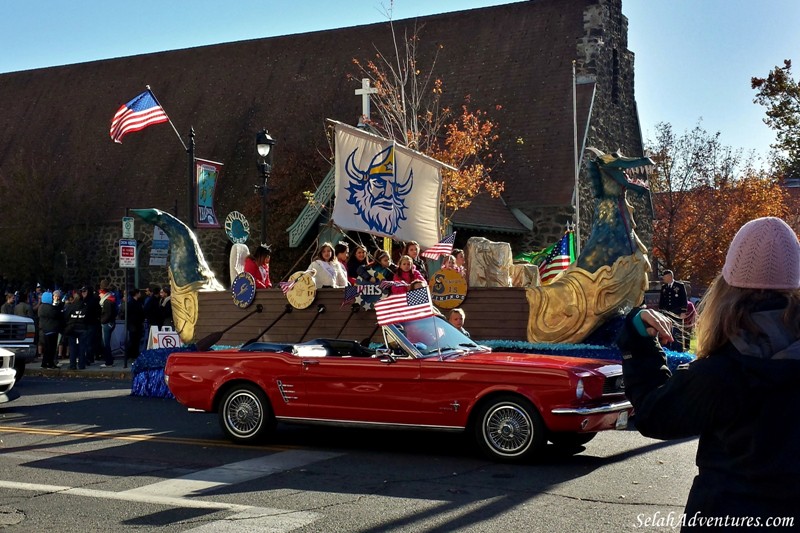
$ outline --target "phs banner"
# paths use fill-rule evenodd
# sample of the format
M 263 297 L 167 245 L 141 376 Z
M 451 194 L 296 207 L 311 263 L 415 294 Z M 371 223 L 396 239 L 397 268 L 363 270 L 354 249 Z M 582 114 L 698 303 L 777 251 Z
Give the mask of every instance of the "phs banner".
M 336 128 L 335 171 L 336 195 L 332 220 L 342 229 L 358 231 L 402 241 L 416 240 L 423 248 L 429 248 L 439 242 L 439 201 L 441 189 L 441 173 L 442 163 L 389 140 L 332 120 Z
M 195 187 L 197 196 L 196 225 L 199 228 L 216 228 L 221 226 L 215 213 L 214 206 L 214 199 L 215 189 L 224 164 L 216 162 L 195 158 L 195 170 L 196 182 Z

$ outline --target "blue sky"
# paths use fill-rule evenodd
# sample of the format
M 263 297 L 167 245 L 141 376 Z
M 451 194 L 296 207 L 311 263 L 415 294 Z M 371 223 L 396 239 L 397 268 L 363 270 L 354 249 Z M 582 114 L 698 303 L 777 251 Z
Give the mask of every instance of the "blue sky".
M 754 90 L 750 89 L 751 76 L 766 76 L 773 67 L 792 57 L 800 48 L 800 2 L 790 0 L 623 0 L 623 12 L 629 19 L 629 47 L 635 54 L 635 89 L 644 136 L 651 139 L 657 122 L 670 122 L 678 133 L 690 129 L 699 121 L 708 132 L 721 132 L 722 143 L 765 154 L 775 135 L 762 121 L 765 109 L 753 103 Z M 0 73 L 241 40 L 366 24 L 384 21 L 388 0 L 235 0 L 229 3 L 218 0 L 138 0 L 135 4 L 109 0 L 44 0 L 40 2 L 2 0 L 4 28 L 0 35 Z M 508 3 L 507 0 L 395 0 L 394 19 Z

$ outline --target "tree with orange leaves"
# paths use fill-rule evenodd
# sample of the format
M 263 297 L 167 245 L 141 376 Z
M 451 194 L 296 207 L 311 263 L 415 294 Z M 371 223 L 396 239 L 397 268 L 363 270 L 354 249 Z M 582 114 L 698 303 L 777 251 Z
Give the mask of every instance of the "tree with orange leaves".
M 737 230 L 747 221 L 764 216 L 785 217 L 788 213 L 786 192 L 776 179 L 755 168 L 749 161 L 742 162 L 741 153 L 720 144 L 719 133 L 711 135 L 699 126 L 683 135 L 674 134 L 671 125 L 663 123 L 657 126 L 656 142 L 649 148 L 655 167 L 651 182 L 653 192 L 654 222 L 653 254 L 665 268 L 673 270 L 680 278 L 687 279 L 697 288 L 706 287 L 722 268 L 727 248 Z
M 393 23 L 390 24 L 394 46 L 394 57 L 388 56 L 377 50 L 375 59 L 364 62 L 352 59 L 361 74 L 350 79 L 369 78 L 377 91 L 373 96 L 378 119 L 368 123 L 388 137 L 444 163 L 456 170 L 443 169 L 440 208 L 443 231 L 447 232 L 456 211 L 468 207 L 476 196 L 485 192 L 496 199 L 504 189 L 504 184 L 491 178 L 492 169 L 503 160 L 492 146 L 497 139 L 497 125 L 485 111 L 469 109 L 469 95 L 465 96 L 459 115 L 441 103 L 444 87 L 443 81 L 432 75 L 441 46 L 433 54 L 430 67 L 422 70 L 418 58 L 419 35 L 417 31 L 398 42 Z

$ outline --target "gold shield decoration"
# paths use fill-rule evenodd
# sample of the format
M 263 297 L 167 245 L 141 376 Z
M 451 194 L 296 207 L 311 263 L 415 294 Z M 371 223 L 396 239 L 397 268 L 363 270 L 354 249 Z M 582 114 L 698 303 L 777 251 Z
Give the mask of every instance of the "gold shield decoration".
M 432 274 L 429 284 L 433 303 L 438 307 L 444 309 L 452 309 L 457 307 L 463 303 L 467 293 L 467 283 L 463 276 L 455 270 L 446 269 L 442 269 Z
M 289 283 L 294 282 L 294 284 L 286 294 L 288 302 L 296 309 L 304 309 L 310 306 L 315 299 L 316 291 L 316 286 L 312 274 L 306 271 L 297 271 L 289 277 Z

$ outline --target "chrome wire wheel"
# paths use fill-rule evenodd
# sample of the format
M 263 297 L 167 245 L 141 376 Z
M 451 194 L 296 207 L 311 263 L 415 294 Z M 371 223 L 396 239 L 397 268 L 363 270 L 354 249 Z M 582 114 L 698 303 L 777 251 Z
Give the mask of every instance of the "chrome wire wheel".
M 248 385 L 243 385 L 234 388 L 227 392 L 223 399 L 219 413 L 221 425 L 228 435 L 235 441 L 245 443 L 253 442 L 259 439 L 268 426 L 269 408 L 262 392 L 255 387 Z
M 480 409 L 475 428 L 476 440 L 486 455 L 496 460 L 517 461 L 527 457 L 539 451 L 546 443 L 543 423 L 535 408 L 524 398 L 509 395 L 499 397 L 488 402 Z
M 531 443 L 532 425 L 530 418 L 524 410 L 518 406 L 511 404 L 498 405 L 487 413 L 484 419 L 484 433 L 488 444 L 502 454 L 512 456 L 524 453 Z

